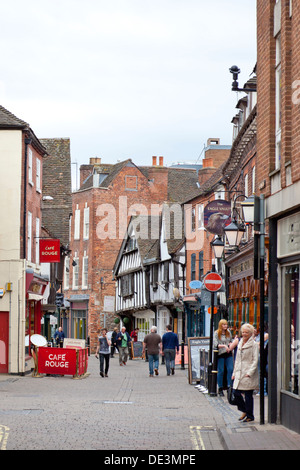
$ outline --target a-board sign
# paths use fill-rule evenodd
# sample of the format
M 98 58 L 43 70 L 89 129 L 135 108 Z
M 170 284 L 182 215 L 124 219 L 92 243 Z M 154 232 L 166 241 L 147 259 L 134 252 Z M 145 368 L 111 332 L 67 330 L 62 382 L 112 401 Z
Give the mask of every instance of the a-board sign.
M 133 359 L 143 358 L 144 357 L 143 352 L 143 342 L 139 341 L 134 342 L 133 340 L 131 343 L 132 360 Z
M 200 350 L 202 349 L 209 350 L 209 345 L 210 341 L 209 337 L 192 337 L 188 339 L 188 357 L 189 361 L 188 366 L 188 372 L 189 384 L 193 384 L 200 381 Z
M 64 338 L 63 344 L 63 348 L 74 349 L 85 349 L 86 345 L 86 343 L 85 339 L 66 338 Z

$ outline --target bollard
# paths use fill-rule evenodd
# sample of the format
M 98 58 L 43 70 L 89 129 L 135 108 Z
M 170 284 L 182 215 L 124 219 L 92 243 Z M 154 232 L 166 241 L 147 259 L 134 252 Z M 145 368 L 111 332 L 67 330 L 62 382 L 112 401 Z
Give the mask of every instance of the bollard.
M 185 369 L 184 358 L 184 341 L 182 341 L 181 344 L 181 370 L 184 370 Z
M 217 368 L 218 356 L 218 350 L 213 350 L 213 361 L 211 373 L 210 390 L 209 389 L 210 396 L 217 396 L 217 376 L 218 372 Z

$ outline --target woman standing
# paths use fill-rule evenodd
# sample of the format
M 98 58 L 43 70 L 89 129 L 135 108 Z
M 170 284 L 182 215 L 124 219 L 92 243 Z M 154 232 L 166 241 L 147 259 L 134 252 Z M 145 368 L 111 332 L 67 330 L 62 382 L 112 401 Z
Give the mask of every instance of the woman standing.
M 243 413 L 239 419 L 240 421 L 249 422 L 254 421 L 253 402 L 253 391 L 259 387 L 258 360 L 258 345 L 254 338 L 254 329 L 252 325 L 248 324 L 244 324 L 241 328 L 242 338 L 239 343 L 236 357 L 232 379 L 234 380 L 233 387 L 234 390 L 238 408 Z M 245 395 L 245 400 L 243 396 L 243 395 Z
M 232 351 L 230 347 L 232 341 L 232 337 L 230 332 L 228 329 L 228 324 L 226 320 L 222 319 L 219 323 L 218 328 L 215 332 L 214 337 L 214 341 L 213 346 L 216 351 L 218 348 L 218 372 L 217 376 L 218 390 L 220 396 L 224 396 L 223 389 L 223 382 L 225 366 L 227 370 L 227 386 L 229 387 L 231 384 L 231 380 L 233 369 L 233 360 Z

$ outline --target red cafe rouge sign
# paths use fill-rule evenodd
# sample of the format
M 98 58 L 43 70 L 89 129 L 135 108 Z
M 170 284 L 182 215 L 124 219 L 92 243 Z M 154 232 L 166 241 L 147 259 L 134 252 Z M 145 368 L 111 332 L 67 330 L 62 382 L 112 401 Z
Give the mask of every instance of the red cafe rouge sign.
M 76 349 L 54 348 L 50 348 L 40 347 L 38 354 L 38 369 L 39 373 L 51 374 L 70 375 L 76 375 Z
M 60 240 L 58 239 L 40 239 L 39 249 L 40 253 L 40 263 L 59 263 L 60 261 Z

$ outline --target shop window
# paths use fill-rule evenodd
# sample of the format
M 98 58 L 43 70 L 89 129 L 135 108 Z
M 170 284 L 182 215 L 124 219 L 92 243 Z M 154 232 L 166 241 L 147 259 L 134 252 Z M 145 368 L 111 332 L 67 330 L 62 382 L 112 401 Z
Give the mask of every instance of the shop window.
M 86 339 L 86 317 L 87 311 L 85 310 L 73 310 L 72 313 L 73 320 L 72 325 L 72 332 L 73 338 L 80 339 Z
M 196 279 L 196 254 L 192 254 L 191 257 L 191 281 L 197 280 Z
M 299 396 L 299 373 L 300 351 L 300 325 L 299 302 L 299 265 L 291 265 L 283 268 L 282 277 L 283 275 L 283 310 L 284 314 L 283 321 L 283 326 L 282 330 L 284 335 L 283 340 L 284 355 L 283 362 L 283 388 L 288 391 Z

